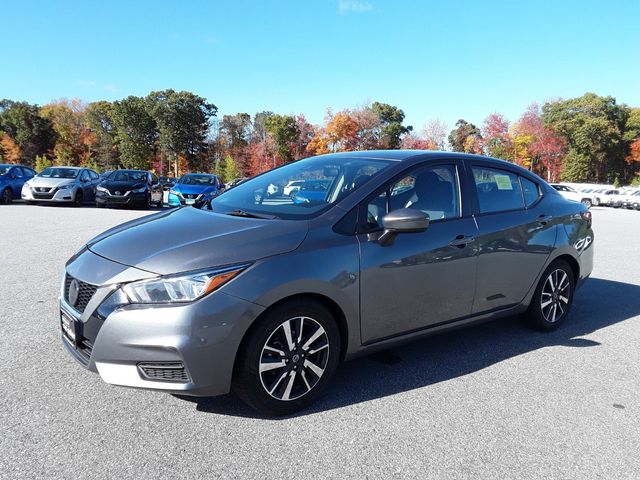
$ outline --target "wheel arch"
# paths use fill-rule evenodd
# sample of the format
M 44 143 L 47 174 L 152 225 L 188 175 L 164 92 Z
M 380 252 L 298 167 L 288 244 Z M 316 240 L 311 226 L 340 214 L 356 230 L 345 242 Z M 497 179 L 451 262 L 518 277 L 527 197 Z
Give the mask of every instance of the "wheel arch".
M 340 336 L 340 361 L 343 361 L 346 355 L 349 339 L 349 329 L 345 313 L 339 305 L 334 300 L 327 296 L 322 294 L 310 292 L 298 293 L 287 296 L 280 299 L 268 306 L 251 324 L 244 334 L 236 351 L 234 362 L 234 375 L 237 364 L 237 360 L 250 336 L 260 323 L 263 317 L 274 309 L 285 303 L 297 300 L 307 299 L 315 301 L 327 308 L 336 320 Z

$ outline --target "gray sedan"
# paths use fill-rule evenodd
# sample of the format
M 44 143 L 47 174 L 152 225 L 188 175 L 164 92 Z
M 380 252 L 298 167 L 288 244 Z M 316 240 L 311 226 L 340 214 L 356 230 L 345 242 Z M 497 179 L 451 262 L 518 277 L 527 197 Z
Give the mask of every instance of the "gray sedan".
M 68 261 L 61 281 L 60 318 L 62 344 L 79 363 L 111 384 L 199 396 L 221 395 L 233 389 L 247 404 L 266 415 L 288 414 L 305 407 L 322 393 L 340 362 L 462 325 L 525 313 L 534 328 L 549 331 L 567 321 L 575 289 L 591 274 L 593 257 L 593 235 L 590 212 L 584 205 L 566 200 L 540 178 L 515 165 L 486 157 L 438 152 L 404 151 L 371 151 L 326 155 L 302 160 L 265 173 L 239 185 L 200 208 L 185 207 L 145 217 L 114 228 L 93 239 Z M 269 193 L 274 184 L 280 193 L 291 180 L 320 181 L 324 188 L 299 197 Z

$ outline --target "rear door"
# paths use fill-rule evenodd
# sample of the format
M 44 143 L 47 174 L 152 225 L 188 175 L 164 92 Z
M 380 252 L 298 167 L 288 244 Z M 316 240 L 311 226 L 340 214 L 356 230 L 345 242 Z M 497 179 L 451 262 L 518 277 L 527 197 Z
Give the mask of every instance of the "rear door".
M 441 164 L 429 164 L 415 167 L 400 175 L 376 192 L 361 204 L 358 213 L 359 232 L 358 237 L 361 259 L 360 289 L 361 293 L 361 337 L 365 344 L 451 321 L 471 313 L 476 277 L 477 250 L 475 245 L 476 227 L 473 218 L 464 211 L 460 187 L 463 166 L 462 162 L 450 160 Z M 398 234 L 391 245 L 383 246 L 376 242 L 382 231 L 382 217 L 388 212 L 401 208 L 421 209 L 430 215 L 430 225 L 425 232 Z
M 545 264 L 554 246 L 556 237 L 556 221 L 550 208 L 550 201 L 543 196 L 542 190 L 534 177 L 523 176 L 507 168 L 499 168 L 492 164 L 473 161 L 469 170 L 476 193 L 477 204 L 475 217 L 479 231 L 478 238 L 479 249 L 476 292 L 473 313 L 479 313 L 516 305 L 522 301 Z

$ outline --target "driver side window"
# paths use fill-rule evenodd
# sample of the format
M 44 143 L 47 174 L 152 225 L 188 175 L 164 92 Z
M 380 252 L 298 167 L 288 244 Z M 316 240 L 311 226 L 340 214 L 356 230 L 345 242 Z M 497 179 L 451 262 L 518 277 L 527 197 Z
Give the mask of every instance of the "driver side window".
M 392 211 L 403 208 L 408 208 L 420 210 L 428 214 L 431 221 L 435 221 L 460 217 L 460 203 L 457 172 L 455 165 L 440 165 L 431 167 L 422 167 L 414 170 L 409 174 L 389 185 L 373 197 L 368 200 L 361 210 L 361 231 L 368 232 L 382 229 L 382 217 Z

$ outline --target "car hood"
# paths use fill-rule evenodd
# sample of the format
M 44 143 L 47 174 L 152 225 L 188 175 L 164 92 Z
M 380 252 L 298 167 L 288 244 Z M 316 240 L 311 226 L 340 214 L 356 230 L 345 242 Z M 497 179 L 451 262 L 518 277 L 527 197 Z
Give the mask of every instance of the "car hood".
M 308 230 L 308 223 L 304 221 L 267 220 L 232 216 L 204 211 L 191 207 L 185 207 L 133 220 L 106 231 L 89 242 L 88 247 L 92 252 L 116 262 L 162 275 L 246 262 L 295 250 L 305 238 Z
M 137 181 L 134 182 L 130 181 L 104 181 L 99 185 L 110 190 L 118 190 L 125 191 L 142 187 L 145 185 L 145 182 Z
M 176 184 L 172 189 L 183 194 L 198 194 L 209 193 L 215 190 L 215 186 L 211 185 L 194 185 Z
M 40 187 L 58 187 L 64 185 L 76 183 L 76 179 L 47 178 L 45 177 L 34 177 L 29 182 L 30 186 Z

